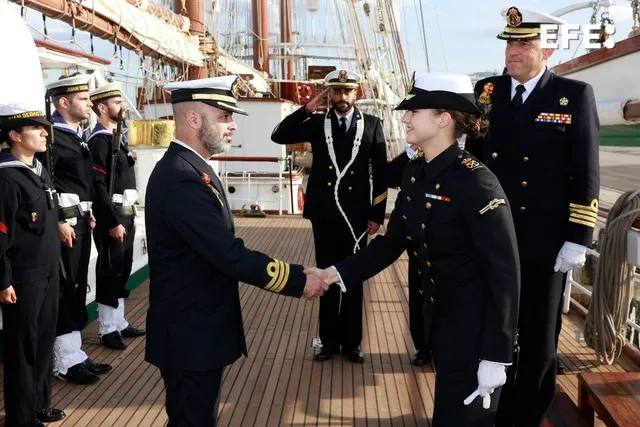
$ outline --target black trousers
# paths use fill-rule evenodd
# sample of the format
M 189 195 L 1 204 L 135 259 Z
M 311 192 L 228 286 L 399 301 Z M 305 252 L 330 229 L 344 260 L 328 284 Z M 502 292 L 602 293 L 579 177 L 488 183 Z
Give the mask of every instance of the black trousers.
M 408 277 L 409 299 L 409 316 L 410 332 L 415 349 L 430 355 L 431 349 L 430 334 L 426 333 L 425 329 L 423 308 L 424 302 L 422 283 L 422 276 L 418 274 L 418 266 L 419 262 L 412 253 L 408 252 Z
M 470 405 L 465 406 L 463 402 L 468 396 L 476 390 L 478 386 L 477 373 L 479 362 L 459 364 L 447 364 L 436 356 L 436 376 L 434 410 L 432 425 L 434 427 L 492 427 L 501 393 L 501 388 L 496 389 L 491 395 L 491 407 L 485 410 L 482 406 L 482 397 L 477 397 Z
M 86 306 L 86 298 L 88 287 L 88 270 L 91 248 L 91 234 L 88 220 L 78 218 L 77 224 L 74 228 L 76 237 L 71 248 L 62 245 L 61 258 L 63 267 L 60 276 L 60 286 L 61 290 L 57 328 L 57 336 L 76 331 L 82 330 L 88 322 L 88 312 Z
M 18 301 L 14 304 L 2 304 L 4 351 L 4 394 L 6 417 L 6 426 L 25 425 L 36 421 L 36 411 L 50 406 L 52 373 L 53 369 L 53 347 L 56 335 L 55 325 L 58 309 L 59 287 L 58 274 L 30 283 L 13 283 Z
M 520 351 L 518 355 L 518 363 L 511 365 L 507 372 L 507 382 L 504 387 L 496 418 L 496 426 L 525 426 L 538 427 L 543 421 L 552 402 L 555 391 L 556 371 L 556 355 L 558 312 L 561 302 L 563 290 L 563 274 L 553 271 L 554 259 L 543 262 L 521 262 L 521 291 L 518 327 Z
M 93 233 L 95 243 L 98 250 L 98 257 L 96 265 L 96 302 L 116 308 L 118 308 L 118 298 L 127 298 L 129 295 L 126 285 L 132 268 L 134 239 L 135 235 L 134 221 L 134 217 L 120 219 L 127 233 L 123 243 L 119 243 L 109 236 L 108 230 L 96 226 Z
M 207 371 L 190 371 L 171 369 L 161 369 L 161 373 L 165 387 L 166 396 L 165 405 L 169 420 L 168 427 L 207 427 L 216 425 L 218 408 L 219 394 L 223 368 Z
M 336 352 L 341 348 L 343 352 L 349 352 L 360 347 L 362 336 L 362 314 L 363 296 L 362 283 L 350 285 L 348 292 L 342 293 L 339 287 L 334 285 L 320 299 L 319 322 L 319 335 L 323 346 Z M 315 218 L 312 221 L 316 259 L 317 266 L 321 268 L 329 267 L 338 261 L 352 255 L 355 242 L 344 220 L 340 218 L 331 219 Z M 367 228 L 366 221 L 352 224 L 358 237 Z M 367 245 L 366 235 L 360 242 L 360 248 Z

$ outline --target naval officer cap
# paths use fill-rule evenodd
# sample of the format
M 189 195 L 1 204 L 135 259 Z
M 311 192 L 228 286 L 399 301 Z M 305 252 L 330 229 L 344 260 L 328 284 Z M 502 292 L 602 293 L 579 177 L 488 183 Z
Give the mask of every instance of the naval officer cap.
M 423 73 L 414 76 L 414 81 L 412 87 L 404 99 L 396 108 L 396 110 L 440 109 L 461 111 L 479 115 L 481 114 L 475 102 L 475 98 L 470 77 L 462 74 L 446 73 Z
M 89 91 L 89 82 L 92 76 L 84 74 L 78 74 L 71 76 L 62 78 L 49 84 L 46 86 L 47 92 L 51 96 L 56 96 L 69 95 Z
M 16 129 L 23 126 L 50 126 L 51 124 L 46 118 L 44 113 L 34 106 L 21 103 L 16 103 L 12 104 L 0 104 L 0 129 L 7 130 Z
M 325 86 L 331 88 L 336 88 L 355 89 L 359 87 L 360 80 L 360 76 L 352 71 L 344 70 L 336 70 L 329 73 L 325 76 Z
M 233 75 L 179 82 L 173 82 L 164 86 L 164 89 L 171 93 L 171 102 L 175 104 L 183 102 L 202 102 L 220 109 L 240 114 L 247 115 L 247 112 L 237 106 L 237 99 L 234 89 L 238 81 L 238 77 L 234 75 Z
M 541 29 L 541 24 L 565 24 L 566 21 L 544 12 L 538 12 L 526 9 L 520 9 L 514 6 L 512 6 L 500 12 L 507 24 L 502 32 L 496 37 L 503 40 L 518 40 L 523 41 L 536 39 L 540 37 Z
M 94 102 L 106 100 L 110 98 L 117 97 L 121 97 L 123 92 L 122 89 L 122 83 L 115 81 L 106 84 L 90 92 L 89 96 L 91 101 Z

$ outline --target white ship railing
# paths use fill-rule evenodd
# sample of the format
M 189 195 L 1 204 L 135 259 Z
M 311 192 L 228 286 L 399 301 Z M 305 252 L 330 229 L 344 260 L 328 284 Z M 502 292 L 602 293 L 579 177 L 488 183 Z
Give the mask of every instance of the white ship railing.
M 573 275 L 573 270 L 571 270 L 567 273 L 566 278 L 563 299 L 563 313 L 568 313 L 570 308 L 571 298 L 571 294 L 574 289 L 579 292 L 588 295 L 591 299 L 592 291 L 584 286 L 575 279 Z M 640 313 L 637 313 L 635 308 L 632 308 L 626 323 L 629 328 L 631 328 L 631 333 L 629 338 L 629 342 L 633 343 L 636 333 L 640 334 L 640 326 L 638 323 L 638 316 Z M 597 258 L 601 257 L 600 256 L 599 252 L 589 248 L 587 250 L 587 254 Z M 637 280 L 637 275 L 633 281 Z
M 257 201 L 251 198 L 252 179 L 260 176 L 264 176 L 265 172 L 246 171 L 242 171 L 240 176 L 238 176 L 239 172 L 230 172 L 225 169 L 220 175 L 223 181 L 228 199 L 245 201 L 247 205 Z M 284 163 L 283 166 L 288 166 L 291 196 L 291 212 L 294 213 L 293 205 L 294 201 L 293 188 L 293 170 L 292 166 L 293 164 L 291 156 L 283 157 L 259 157 L 237 156 L 215 156 L 212 160 L 223 162 L 259 162 Z M 229 175 L 233 175 L 233 178 L 240 179 L 240 183 L 246 184 L 246 199 L 242 200 L 236 197 L 231 197 L 229 190 Z M 277 175 L 278 195 L 278 214 L 281 215 L 283 211 L 283 206 L 284 196 L 283 192 L 284 188 L 284 178 L 283 173 L 284 167 L 279 167 Z

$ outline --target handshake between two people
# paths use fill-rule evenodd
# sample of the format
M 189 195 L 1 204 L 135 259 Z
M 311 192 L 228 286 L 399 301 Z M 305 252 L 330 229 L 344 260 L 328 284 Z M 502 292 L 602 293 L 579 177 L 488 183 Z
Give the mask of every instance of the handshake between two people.
M 332 266 L 324 269 L 314 267 L 305 268 L 304 272 L 306 275 L 306 282 L 302 297 L 307 300 L 311 300 L 322 295 L 334 284 L 338 284 L 341 280 L 336 268 Z M 343 291 L 346 291 L 344 285 L 340 285 Z

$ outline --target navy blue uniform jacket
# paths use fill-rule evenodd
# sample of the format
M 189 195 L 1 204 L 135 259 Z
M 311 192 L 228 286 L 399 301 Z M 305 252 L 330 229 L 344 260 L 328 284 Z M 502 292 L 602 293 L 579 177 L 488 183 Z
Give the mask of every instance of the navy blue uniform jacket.
M 150 280 L 150 305 L 147 315 L 146 360 L 160 368 L 196 371 L 212 370 L 229 364 L 247 352 L 244 334 L 239 296 L 238 282 L 242 281 L 281 294 L 298 297 L 302 295 L 306 278 L 300 265 L 291 265 L 246 248 L 241 239 L 235 237 L 232 217 L 221 184 L 211 167 L 194 152 L 173 142 L 153 171 L 148 183 L 145 209 L 149 256 Z

